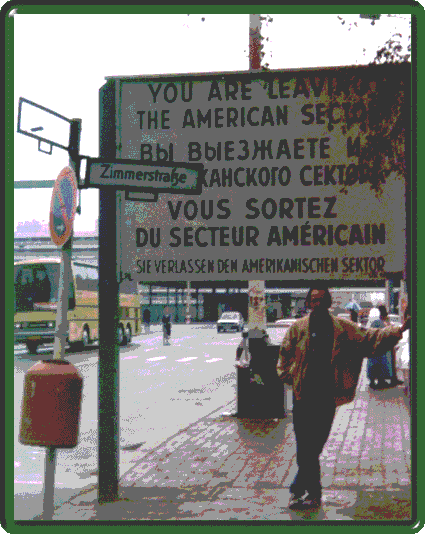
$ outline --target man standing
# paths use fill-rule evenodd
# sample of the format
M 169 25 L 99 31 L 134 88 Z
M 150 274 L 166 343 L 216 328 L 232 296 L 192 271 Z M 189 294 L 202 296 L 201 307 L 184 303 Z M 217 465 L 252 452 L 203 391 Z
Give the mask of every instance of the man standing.
M 170 340 L 171 334 L 171 317 L 168 308 L 166 308 L 163 315 L 162 319 L 163 329 L 163 345 L 170 345 L 169 338 Z
M 392 361 L 395 361 L 395 347 L 380 354 L 375 355 L 375 357 L 368 359 L 367 366 L 367 374 L 370 384 L 371 389 L 380 390 L 401 385 L 404 383 L 398 380 L 395 366 Z M 378 305 L 379 317 L 371 321 L 371 328 L 383 328 L 391 324 L 389 319 L 387 310 L 384 305 Z
M 143 320 L 145 324 L 145 332 L 146 334 L 150 334 L 150 316 L 151 318 L 150 310 L 147 308 L 146 307 L 143 313 Z
M 381 349 L 391 348 L 400 340 L 404 331 L 409 328 L 410 318 L 400 328 L 389 326 L 383 329 L 374 329 L 364 330 L 352 322 L 342 318 L 331 316 L 328 311 L 332 303 L 331 296 L 328 289 L 317 289 L 311 288 L 306 299 L 306 306 L 312 310 L 310 314 L 293 323 L 282 341 L 277 366 L 277 374 L 283 381 L 292 385 L 294 397 L 293 410 L 293 421 L 297 447 L 298 472 L 290 488 L 291 494 L 290 509 L 297 509 L 320 507 L 322 490 L 319 457 L 328 438 L 337 406 L 351 402 L 354 398 L 363 358 Z

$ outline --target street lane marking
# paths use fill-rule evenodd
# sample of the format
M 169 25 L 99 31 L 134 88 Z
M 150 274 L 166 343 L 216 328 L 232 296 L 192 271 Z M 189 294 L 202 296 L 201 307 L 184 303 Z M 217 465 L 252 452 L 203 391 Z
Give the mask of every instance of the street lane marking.
M 221 358 L 211 358 L 213 359 L 205 360 L 205 362 L 214 362 L 219 361 L 224 359 Z
M 230 347 L 234 347 L 238 348 L 237 347 L 236 343 L 211 343 L 211 345 L 219 345 L 221 347 L 225 347 L 223 346 Z
M 197 357 L 188 357 L 178 360 L 175 361 L 177 362 L 186 362 L 192 360 L 197 359 Z
M 43 482 L 41 481 L 26 481 L 14 480 L 14 483 L 17 484 L 43 484 Z
M 131 356 L 123 357 L 122 360 L 131 359 L 138 358 L 137 354 L 136 356 Z
M 155 361 L 162 360 L 168 358 L 165 356 L 158 356 L 160 357 L 155 357 L 144 360 L 147 362 L 151 361 Z

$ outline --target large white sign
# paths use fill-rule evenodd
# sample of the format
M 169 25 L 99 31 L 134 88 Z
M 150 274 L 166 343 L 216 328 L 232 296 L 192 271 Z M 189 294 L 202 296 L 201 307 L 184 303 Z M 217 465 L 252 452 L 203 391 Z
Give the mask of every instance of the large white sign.
M 128 159 L 201 163 L 205 166 L 201 195 L 191 197 L 174 194 L 160 194 L 157 203 L 126 202 L 123 247 L 123 268 L 140 280 L 154 279 L 173 280 L 179 277 L 192 280 L 353 279 L 383 278 L 385 272 L 403 271 L 405 250 L 405 178 L 402 168 L 392 163 L 404 149 L 404 133 L 390 126 L 400 123 L 400 110 L 409 83 L 410 71 L 401 66 L 375 66 L 295 71 L 273 71 L 255 75 L 246 73 L 115 79 L 119 105 L 117 120 L 117 157 Z

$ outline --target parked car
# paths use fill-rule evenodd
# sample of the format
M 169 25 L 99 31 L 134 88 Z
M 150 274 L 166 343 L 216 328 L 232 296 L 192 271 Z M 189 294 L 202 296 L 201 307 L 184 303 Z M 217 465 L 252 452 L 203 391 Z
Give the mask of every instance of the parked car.
M 298 319 L 294 318 L 285 318 L 283 319 L 279 319 L 276 321 L 275 321 L 274 325 L 280 327 L 289 327 Z
M 224 312 L 221 316 L 217 322 L 217 332 L 219 333 L 223 331 L 233 331 L 233 330 L 242 332 L 244 327 L 244 320 L 242 314 L 238 312 Z

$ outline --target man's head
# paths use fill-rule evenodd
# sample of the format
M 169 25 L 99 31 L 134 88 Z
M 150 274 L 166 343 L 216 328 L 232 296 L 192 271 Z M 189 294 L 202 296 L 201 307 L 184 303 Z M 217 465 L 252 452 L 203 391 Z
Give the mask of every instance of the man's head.
M 386 319 L 388 315 L 387 309 L 386 309 L 385 305 L 379 305 L 378 308 L 381 320 L 382 319 Z
M 323 289 L 319 288 L 311 288 L 308 293 L 305 302 L 305 306 L 311 309 L 313 314 L 314 313 L 326 311 L 331 307 L 332 303 L 332 299 L 329 291 L 327 288 Z

